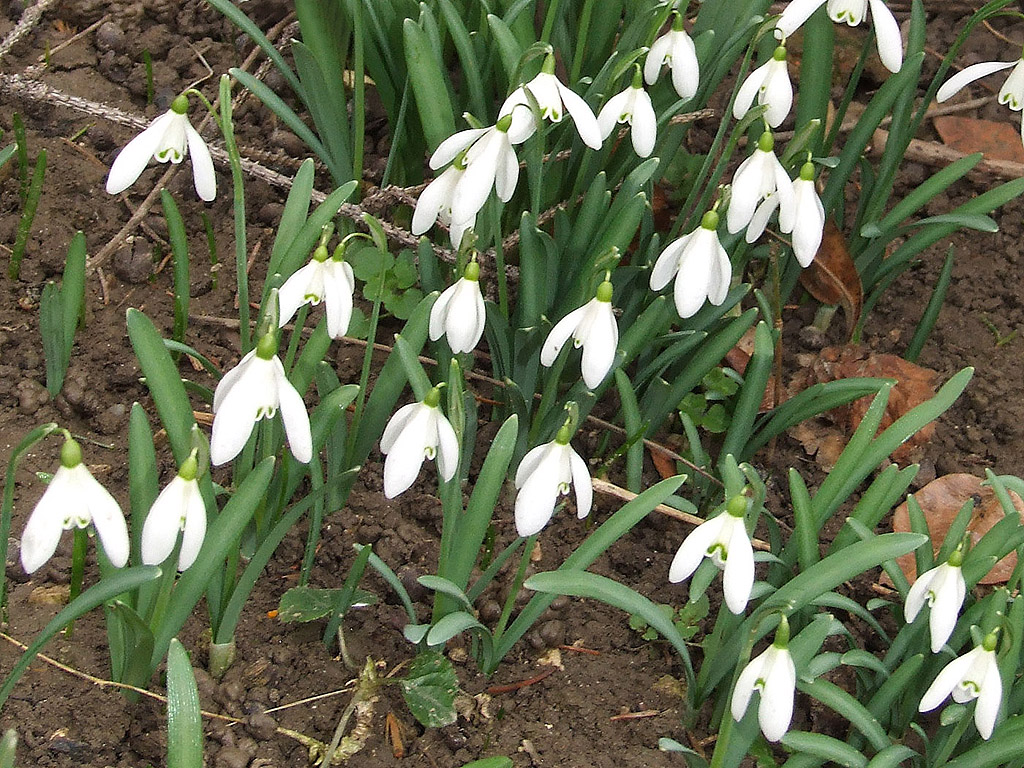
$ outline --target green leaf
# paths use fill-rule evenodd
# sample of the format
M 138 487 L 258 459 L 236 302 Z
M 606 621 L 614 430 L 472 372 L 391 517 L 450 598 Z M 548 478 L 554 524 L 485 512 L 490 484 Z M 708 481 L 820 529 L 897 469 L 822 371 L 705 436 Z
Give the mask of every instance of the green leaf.
M 832 737 L 822 734 L 797 731 L 789 731 L 782 739 L 781 743 L 786 747 L 796 752 L 806 753 L 832 762 L 847 768 L 866 768 L 868 761 L 864 755 L 844 742 Z
M 6 730 L 0 740 L 0 768 L 14 768 L 15 764 L 17 741 L 17 732 L 12 728 Z M 2 153 L 9 155 L 0 164 L 0 168 L 9 156 L 13 154 L 14 144 Z M 511 768 L 512 764 L 509 759 L 507 766 Z
M 198 690 L 189 656 L 179 641 L 174 637 L 169 644 L 167 672 L 167 734 L 168 768 L 203 768 L 203 731 Z
M 19 680 L 46 643 L 69 624 L 84 614 L 123 593 L 131 591 L 140 586 L 161 577 L 161 569 L 156 566 L 140 566 L 126 568 L 102 579 L 84 592 L 66 606 L 47 624 L 28 648 L 8 675 L 0 692 L 0 709 L 5 703 Z
M 455 708 L 455 697 L 458 690 L 458 682 L 450 661 L 438 652 L 426 651 L 419 653 L 410 666 L 409 675 L 400 682 L 404 698 L 411 712 L 422 725 L 429 728 L 442 727 L 455 722 L 457 715 Z
M 495 757 L 485 758 L 465 764 L 462 768 L 513 768 L 513 762 L 510 758 L 502 756 L 493 756 Z
M 415 20 L 406 17 L 403 24 L 404 46 L 410 84 L 414 95 L 424 135 L 431 153 L 444 140 L 455 133 L 455 121 L 444 72 L 435 47 L 431 43 L 429 37 Z
M 307 586 L 298 586 L 290 589 L 283 594 L 279 602 L 277 619 L 284 623 L 303 622 L 310 622 L 324 617 L 330 614 L 333 609 L 339 589 L 314 588 Z

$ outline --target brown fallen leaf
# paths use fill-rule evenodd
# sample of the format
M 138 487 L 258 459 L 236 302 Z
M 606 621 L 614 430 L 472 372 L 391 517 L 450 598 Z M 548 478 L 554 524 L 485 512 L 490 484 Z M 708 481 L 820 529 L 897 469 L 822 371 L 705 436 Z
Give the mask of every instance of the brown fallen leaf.
M 1024 163 L 1024 150 L 1017 129 L 1008 123 L 960 116 L 942 116 L 934 118 L 933 122 L 937 132 L 945 145 L 964 154 L 983 153 L 986 159 Z
M 973 543 L 977 543 L 985 533 L 1004 517 L 1004 511 L 992 488 L 982 485 L 982 479 L 969 474 L 957 473 L 940 477 L 925 486 L 913 495 L 925 515 L 933 545 L 933 551 L 937 552 L 963 504 L 973 496 L 975 503 L 968 529 Z M 996 564 L 980 583 L 985 584 L 999 584 L 1007 581 L 1016 565 L 1016 554 L 1012 552 Z M 893 529 L 897 532 L 907 532 L 911 531 L 907 503 L 903 502 L 894 512 Z M 913 553 L 897 559 L 900 568 L 911 582 L 917 577 Z M 1016 493 L 1008 491 L 1018 513 L 1024 513 L 1024 501 Z
M 800 273 L 800 283 L 816 300 L 829 305 L 839 305 L 843 307 L 848 334 L 852 336 L 861 314 L 863 298 L 862 284 L 854 262 L 849 253 L 844 236 L 831 220 L 827 220 L 825 226 L 821 245 L 812 263 Z

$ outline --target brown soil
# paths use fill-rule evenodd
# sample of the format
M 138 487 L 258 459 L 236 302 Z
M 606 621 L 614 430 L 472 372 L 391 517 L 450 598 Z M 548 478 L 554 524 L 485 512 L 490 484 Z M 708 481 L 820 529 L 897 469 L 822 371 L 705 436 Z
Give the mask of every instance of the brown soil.
M 0 125 L 8 132 L 14 110 L 26 120 L 31 160 L 42 147 L 49 152 L 47 182 L 19 281 L 0 281 L 0 461 L 5 466 L 13 447 L 34 425 L 55 420 L 85 438 L 86 462 L 123 503 L 127 501 L 126 434 L 128 409 L 135 400 L 153 410 L 126 339 L 124 312 L 139 307 L 165 332 L 170 332 L 170 272 L 153 263 L 154 247 L 167 232 L 158 206 L 88 282 L 86 331 L 78 336 L 64 393 L 54 402 L 47 400 L 38 325 L 37 299 L 45 281 L 59 274 L 72 233 L 82 229 L 95 256 L 126 222 L 164 168 L 148 170 L 124 203 L 101 192 L 109 162 L 134 130 L 70 109 L 0 93 Z M 671 684 L 681 669 L 666 648 L 640 639 L 620 613 L 586 601 L 561 600 L 489 680 L 467 663 L 458 664 L 461 687 L 476 700 L 476 710 L 446 729 L 422 732 L 395 691 L 387 688 L 376 706 L 368 740 L 352 764 L 372 768 L 398 763 L 384 730 L 390 712 L 404 725 L 408 765 L 449 767 L 489 755 L 509 755 L 517 766 L 668 766 L 682 762 L 656 749 L 662 735 L 699 747 L 707 733 L 683 730 L 681 699 Z M 941 422 L 924 458 L 938 472 L 1019 473 L 1024 451 L 1024 395 L 1019 362 L 1022 339 L 997 347 L 989 322 L 1004 336 L 1024 327 L 1021 203 L 1003 210 L 999 235 L 958 235 L 954 285 L 920 362 L 947 377 L 967 364 L 977 369 L 969 391 Z M 267 615 L 295 579 L 306 535 L 301 525 L 284 541 L 248 606 L 237 635 L 239 659 L 221 682 L 197 672 L 203 708 L 247 720 L 243 726 L 208 720 L 208 764 L 223 767 L 305 765 L 306 747 L 274 732 L 273 723 L 327 741 L 348 699 L 346 692 L 281 709 L 284 705 L 344 689 L 352 674 L 318 642 L 322 626 L 281 624 Z M 234 29 L 199 2 L 78 3 L 57 4 L 5 62 L 6 72 L 25 72 L 45 52 L 107 14 L 107 23 L 53 54 L 46 69 L 28 73 L 54 88 L 151 118 L 163 110 L 175 88 L 208 75 L 198 52 L 217 74 L 243 59 Z M 147 699 L 135 703 L 38 660 L 0 714 L 0 729 L 17 728 L 20 766 L 137 766 L 164 762 L 163 706 Z M 433 571 L 441 512 L 427 485 L 388 502 L 381 492 L 379 454 L 372 455 L 346 508 L 327 517 L 312 583 L 336 587 L 349 568 L 352 541 L 371 543 L 385 561 L 414 575 Z M 17 564 L 16 539 L 43 487 L 33 474 L 55 467 L 57 440 L 31 453 L 18 472 L 8 575 L 13 581 L 6 634 L 27 643 L 58 609 L 44 599 L 47 588 L 68 583 L 70 557 L 69 536 L 48 565 L 28 579 Z M 668 564 L 687 528 L 664 519 L 651 519 L 614 547 L 593 569 L 623 581 L 657 602 L 682 603 L 686 591 L 667 585 Z M 901 353 L 913 333 L 949 244 L 942 241 L 895 285 L 867 323 L 865 342 L 880 351 Z M 194 258 L 190 343 L 226 369 L 237 360 L 237 333 L 208 317 L 231 317 L 234 293 L 228 264 L 214 285 L 205 257 Z M 379 580 L 366 583 L 385 598 L 383 606 L 357 613 L 345 626 L 354 658 L 373 657 L 389 670 L 411 657 L 412 648 L 400 635 L 404 616 Z M 240 145 L 270 151 L 268 164 L 289 175 L 305 151 L 251 99 L 237 111 Z M 233 253 L 229 195 L 206 207 L 198 202 L 186 171 L 169 184 L 189 226 L 192 254 L 207 253 L 200 212 L 212 220 L 222 262 Z M 57 638 L 45 652 L 65 665 L 103 679 L 107 663 L 102 615 L 80 620 L 71 639 Z M 258 250 L 268 253 L 283 194 L 255 179 L 246 185 L 254 284 L 261 280 Z M 586 533 L 586 526 L 561 514 L 544 534 L 537 571 L 555 567 Z M 0 244 L 13 244 L 20 211 L 17 176 L 11 163 L 0 180 Z M 960 184 L 930 206 L 928 213 L 943 213 L 989 186 L 981 181 Z M 538 660 L 559 645 L 561 666 L 541 681 L 510 692 L 487 693 L 487 688 L 535 678 L 546 669 Z M 763 469 L 780 479 L 788 462 L 806 466 L 796 444 L 782 444 Z M 181 636 L 198 668 L 205 662 L 201 612 Z M 140 52 L 146 48 L 152 57 L 158 103 L 146 109 Z M 814 309 L 804 305 L 787 319 L 787 339 L 795 346 Z M 361 349 L 338 343 L 332 351 L 341 370 L 356 371 Z M 269 3 L 252 3 L 265 29 L 282 19 L 284 9 Z M 0 639 L 0 675 L 15 663 L 19 649 Z M 1000 58 L 1000 46 L 979 34 L 978 59 Z M 961 19 L 938 17 L 931 33 L 948 38 Z M 903 184 L 917 184 L 932 171 L 911 164 Z M 600 499 L 591 518 L 603 521 L 618 503 Z M 510 539 L 513 525 L 507 510 L 498 516 L 499 536 Z M 7 35 L 14 21 L 0 19 L 0 35 Z M 425 617 L 430 608 L 424 596 L 416 605 Z M 219 168 L 219 183 L 227 190 L 230 177 Z M 1009 121 L 1008 112 L 982 115 Z

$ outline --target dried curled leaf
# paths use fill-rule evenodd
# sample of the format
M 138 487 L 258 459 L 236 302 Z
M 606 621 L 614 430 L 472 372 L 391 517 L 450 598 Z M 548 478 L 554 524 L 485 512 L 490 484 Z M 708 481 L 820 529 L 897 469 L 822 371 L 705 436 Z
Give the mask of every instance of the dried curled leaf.
M 933 544 L 933 550 L 937 552 L 957 515 L 965 503 L 973 497 L 975 503 L 968 529 L 973 543 L 977 543 L 985 533 L 1004 517 L 1004 511 L 993 490 L 982 483 L 982 479 L 969 474 L 958 473 L 942 476 L 929 483 L 913 495 L 925 515 Z M 1007 582 L 1016 564 L 1016 553 L 1012 553 L 998 562 L 980 583 L 985 584 L 998 584 Z M 898 532 L 910 532 L 909 512 L 905 501 L 894 512 L 893 529 Z M 910 554 L 896 560 L 911 583 L 916 575 L 914 555 Z M 1008 491 L 1018 513 L 1024 513 L 1024 501 L 1016 493 Z
M 825 304 L 843 306 L 848 332 L 851 336 L 860 318 L 863 300 L 863 289 L 859 274 L 847 247 L 845 237 L 831 220 L 826 220 L 822 242 L 812 263 L 801 272 L 800 279 L 802 285 L 814 298 Z

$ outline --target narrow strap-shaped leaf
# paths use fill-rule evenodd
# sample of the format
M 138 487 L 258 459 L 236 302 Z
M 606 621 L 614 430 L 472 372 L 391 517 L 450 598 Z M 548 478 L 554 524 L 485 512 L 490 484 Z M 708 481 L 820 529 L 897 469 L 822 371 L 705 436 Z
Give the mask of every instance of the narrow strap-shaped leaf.
M 368 561 L 373 549 L 369 547 L 364 547 L 357 555 L 342 587 L 339 591 L 330 618 L 325 627 L 322 639 L 325 644 L 329 643 L 336 635 L 341 622 L 353 605 L 359 592 L 357 588 L 363 576 Z
M 64 365 L 66 370 L 70 358 L 76 330 L 84 309 L 84 293 L 87 255 L 86 250 L 86 237 L 79 230 L 74 236 L 69 247 L 61 285 L 62 313 L 63 319 Z
M 173 338 L 179 342 L 184 342 L 187 327 L 190 295 L 189 260 L 187 240 L 184 223 L 177 205 L 168 190 L 161 189 L 161 199 L 173 257 L 174 315 Z
M 896 768 L 904 764 L 906 760 L 911 760 L 916 757 L 921 756 L 911 748 L 901 744 L 894 744 L 882 750 L 869 761 L 867 768 Z
M 268 57 L 275 65 L 297 96 L 303 99 L 304 91 L 297 77 L 274 45 L 264 34 L 256 24 L 229 0 L 209 0 L 210 5 L 219 11 L 251 39 Z
M 719 455 L 743 455 L 746 439 L 751 434 L 753 423 L 757 416 L 767 388 L 774 358 L 774 341 L 767 323 L 760 321 L 755 328 L 753 353 L 744 372 L 744 382 L 737 399 L 732 418 L 726 433 Z
M 313 158 L 306 158 L 300 166 L 293 179 L 277 229 L 267 270 L 268 274 L 281 273 L 280 262 L 305 222 L 308 215 L 314 186 L 315 166 Z
M 808 694 L 846 719 L 865 736 L 876 752 L 893 745 L 878 720 L 854 697 L 835 684 L 821 678 L 809 681 L 798 679 L 797 686 L 800 691 Z
M 123 569 L 103 579 L 85 591 L 65 607 L 46 625 L 9 673 L 0 692 L 0 709 L 6 701 L 20 678 L 47 642 L 70 623 L 86 613 L 118 595 L 132 590 L 143 584 L 159 578 L 161 571 L 158 566 L 139 566 Z
M 167 672 L 167 738 L 168 768 L 203 768 L 203 731 L 198 690 L 188 653 L 177 639 L 173 637 L 169 646 Z
M 455 120 L 444 73 L 438 57 L 437 48 L 431 42 L 429 36 L 415 20 L 406 17 L 403 26 L 404 47 L 410 82 L 420 117 L 421 126 L 431 152 L 446 138 L 455 133 Z
M 782 744 L 788 748 L 798 752 L 805 752 L 817 757 L 825 759 L 845 768 L 866 768 L 868 761 L 864 755 L 845 743 L 833 737 L 822 734 L 790 730 L 782 739 Z

